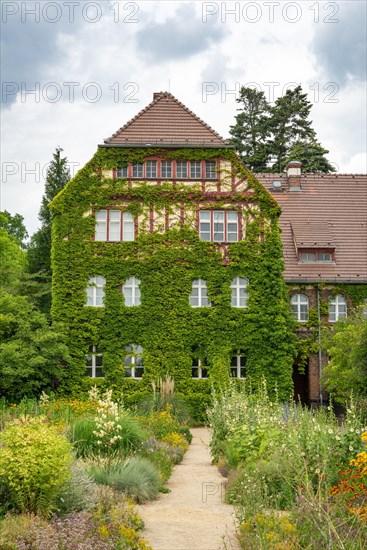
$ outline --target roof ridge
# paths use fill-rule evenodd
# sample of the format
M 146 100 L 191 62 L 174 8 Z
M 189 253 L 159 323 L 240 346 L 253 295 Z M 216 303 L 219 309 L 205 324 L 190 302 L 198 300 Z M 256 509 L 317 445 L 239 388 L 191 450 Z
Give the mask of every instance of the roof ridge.
M 141 110 L 132 118 L 121 127 L 111 136 L 105 140 L 103 142 L 108 143 L 123 130 L 125 129 L 134 121 L 146 111 L 154 104 L 158 102 L 161 97 L 162 96 L 159 96 L 152 100 L 146 107 Z
M 199 117 L 190 109 L 185 105 L 169 92 L 165 92 L 163 93 L 167 95 L 183 108 L 192 116 L 206 127 L 218 137 L 224 141 L 224 138 L 217 132 L 208 124 Z M 162 96 L 161 95 L 158 99 L 158 100 L 162 98 Z
M 160 101 L 164 99 L 170 99 L 183 109 L 187 113 L 195 120 L 204 126 L 211 133 L 218 139 L 223 142 L 224 147 L 226 144 L 226 140 L 208 124 L 199 117 L 190 109 L 169 92 L 159 92 L 148 105 L 141 110 L 132 118 L 128 121 L 122 126 L 113 134 L 108 138 L 103 141 L 107 144 L 109 143 L 122 132 L 128 128 L 133 123 Z

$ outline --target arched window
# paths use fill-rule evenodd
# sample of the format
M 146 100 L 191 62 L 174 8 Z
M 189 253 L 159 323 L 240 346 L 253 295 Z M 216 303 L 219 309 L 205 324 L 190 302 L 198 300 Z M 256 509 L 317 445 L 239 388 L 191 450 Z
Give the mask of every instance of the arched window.
M 341 318 L 347 318 L 347 305 L 345 297 L 342 295 L 337 295 L 329 299 L 329 322 L 337 322 Z
M 139 306 L 141 303 L 140 287 L 141 281 L 133 276 L 126 280 L 125 284 L 123 285 L 122 290 L 125 300 L 125 305 L 130 307 L 131 306 Z
M 140 345 L 131 344 L 125 348 L 126 353 L 124 361 L 125 369 L 125 376 L 137 379 L 142 378 L 144 373 L 143 356 L 143 349 Z
M 103 307 L 104 305 L 105 290 L 104 289 L 106 283 L 106 279 L 101 276 L 97 276 L 89 278 L 88 285 L 86 289 L 87 297 L 86 305 L 88 306 Z
M 202 279 L 198 279 L 193 281 L 192 285 L 192 289 L 189 300 L 192 307 L 205 307 L 210 305 L 208 299 L 206 282 Z
M 232 290 L 231 303 L 232 307 L 243 308 L 247 307 L 248 293 L 246 290 L 248 283 L 248 279 L 239 277 L 233 279 L 231 286 L 231 292 Z
M 301 322 L 307 322 L 309 319 L 309 301 L 308 297 L 302 294 L 294 294 L 291 299 L 291 307 L 292 313 L 296 321 Z

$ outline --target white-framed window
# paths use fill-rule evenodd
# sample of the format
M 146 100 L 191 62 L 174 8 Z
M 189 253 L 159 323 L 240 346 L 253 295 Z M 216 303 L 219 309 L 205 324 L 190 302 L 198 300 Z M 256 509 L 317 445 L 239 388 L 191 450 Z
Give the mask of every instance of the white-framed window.
M 138 379 L 142 378 L 144 373 L 143 356 L 143 349 L 140 345 L 131 344 L 125 348 L 126 354 L 124 359 L 125 371 L 125 376 L 128 377 Z
M 122 241 L 133 241 L 135 237 L 134 222 L 134 218 L 132 213 L 126 211 L 124 212 L 118 209 L 103 209 L 96 212 L 95 239 L 97 241 L 117 242 Z
M 240 277 L 237 277 L 232 280 L 231 287 L 231 303 L 232 307 L 241 308 L 247 308 L 248 293 L 247 291 L 248 279 Z
M 128 176 L 128 168 L 126 165 L 125 167 L 117 168 L 116 173 L 116 177 L 119 178 L 127 178 Z
M 240 378 L 242 379 L 246 377 L 246 356 L 243 350 L 238 349 L 233 352 L 231 356 L 230 365 L 230 373 L 231 377 L 236 378 Z
M 187 161 L 176 161 L 176 177 L 179 178 L 187 178 Z
M 314 250 L 312 251 L 300 251 L 299 256 L 299 261 L 302 263 L 333 263 L 333 256 L 331 252 Z
M 161 164 L 161 177 L 164 178 L 171 178 L 172 176 L 172 161 L 162 161 Z
M 132 174 L 134 178 L 142 178 L 144 174 L 144 167 L 143 163 L 136 163 L 132 165 Z
M 332 261 L 332 254 L 329 252 L 318 252 L 317 255 L 317 261 L 323 263 L 331 263 Z
M 200 161 L 190 161 L 190 178 L 197 179 L 201 179 L 202 175 L 202 171 L 201 167 L 202 165 Z
M 86 302 L 86 306 L 104 307 L 104 302 L 105 292 L 104 288 L 106 283 L 106 279 L 101 276 L 95 276 L 88 279 L 88 285 L 86 288 L 87 299 Z
M 201 240 L 216 242 L 237 242 L 239 239 L 239 231 L 238 212 L 234 211 L 208 210 L 201 210 L 199 213 L 199 231 Z
M 92 378 L 97 378 L 105 376 L 103 370 L 103 358 L 102 353 L 99 352 L 96 346 L 92 345 L 89 350 L 89 352 L 86 356 L 86 374 Z
M 206 179 L 217 179 L 216 162 L 214 161 L 206 161 L 205 165 L 206 171 Z
M 205 281 L 201 279 L 197 279 L 192 282 L 192 289 L 189 300 L 192 307 L 205 307 L 210 306 L 207 291 L 207 286 Z
M 126 281 L 122 287 L 122 291 L 124 296 L 126 306 L 138 306 L 141 304 L 141 300 L 140 287 L 141 281 L 133 276 L 126 280 Z
M 201 359 L 202 358 L 193 358 L 192 363 L 192 378 L 197 379 L 207 379 L 208 377 L 208 369 L 207 362 L 205 358 Z
M 342 295 L 337 295 L 330 298 L 329 301 L 329 322 L 337 322 L 339 319 L 347 317 L 347 305 L 345 297 Z
M 145 162 L 145 169 L 146 177 L 149 178 L 156 178 L 157 176 L 157 161 L 155 160 L 150 160 Z
M 307 322 L 309 319 L 309 300 L 307 296 L 302 294 L 296 294 L 291 297 L 291 310 L 294 317 L 296 321 L 301 322 Z

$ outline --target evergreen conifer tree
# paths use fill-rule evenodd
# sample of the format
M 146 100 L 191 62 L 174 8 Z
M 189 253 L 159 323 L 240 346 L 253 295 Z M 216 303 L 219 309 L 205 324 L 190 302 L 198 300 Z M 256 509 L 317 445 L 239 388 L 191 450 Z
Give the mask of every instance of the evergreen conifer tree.
M 237 151 L 246 165 L 255 172 L 263 172 L 268 170 L 267 166 L 269 154 L 266 143 L 269 136 L 268 121 L 270 111 L 270 107 L 265 97 L 264 92 L 248 87 L 242 87 L 240 91 L 240 96 L 236 101 L 241 104 L 240 112 L 236 117 L 236 124 L 230 127 L 231 141 L 235 146 Z
M 269 105 L 263 92 L 245 87 L 241 88 L 240 97 L 236 100 L 243 105 L 241 112 L 236 117 L 236 124 L 230 130 L 233 144 L 247 166 L 254 172 L 282 172 L 290 160 L 298 160 L 303 163 L 302 172 L 334 172 L 334 168 L 325 157 L 328 152 L 317 140 L 316 133 L 309 118 L 312 105 L 307 98 L 307 94 L 303 93 L 301 86 L 297 86 L 294 90 L 288 89 L 284 95 L 278 98 L 273 106 Z
M 42 223 L 41 227 L 31 238 L 28 250 L 28 258 L 29 272 L 36 275 L 37 281 L 44 284 L 44 291 L 40 292 L 38 305 L 43 312 L 49 313 L 51 304 L 51 240 L 52 214 L 48 207 L 53 198 L 63 189 L 70 178 L 70 172 L 67 163 L 67 158 L 61 156 L 62 148 L 57 147 L 52 160 L 47 170 L 45 186 L 45 191 L 43 196 L 39 213 L 39 218 Z

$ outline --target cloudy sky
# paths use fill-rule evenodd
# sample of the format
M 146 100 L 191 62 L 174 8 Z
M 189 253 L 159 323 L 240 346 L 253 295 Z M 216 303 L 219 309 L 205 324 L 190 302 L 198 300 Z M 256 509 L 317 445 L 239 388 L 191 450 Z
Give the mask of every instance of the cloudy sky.
M 92 156 L 99 144 L 150 102 L 154 91 L 169 91 L 226 138 L 234 121 L 237 105 L 235 100 L 241 85 L 252 85 L 264 90 L 270 103 L 290 87 L 300 83 L 313 105 L 311 115 L 319 140 L 330 152 L 328 156 L 340 172 L 366 172 L 366 2 L 362 0 L 328 1 L 227 1 L 211 2 L 183 0 L 137 1 L 98 0 L 14 1 L 1 0 L 2 48 L 2 84 L 1 209 L 23 214 L 29 233 L 34 232 L 39 225 L 37 216 L 44 185 L 44 173 L 56 147 L 61 145 L 74 173 Z

